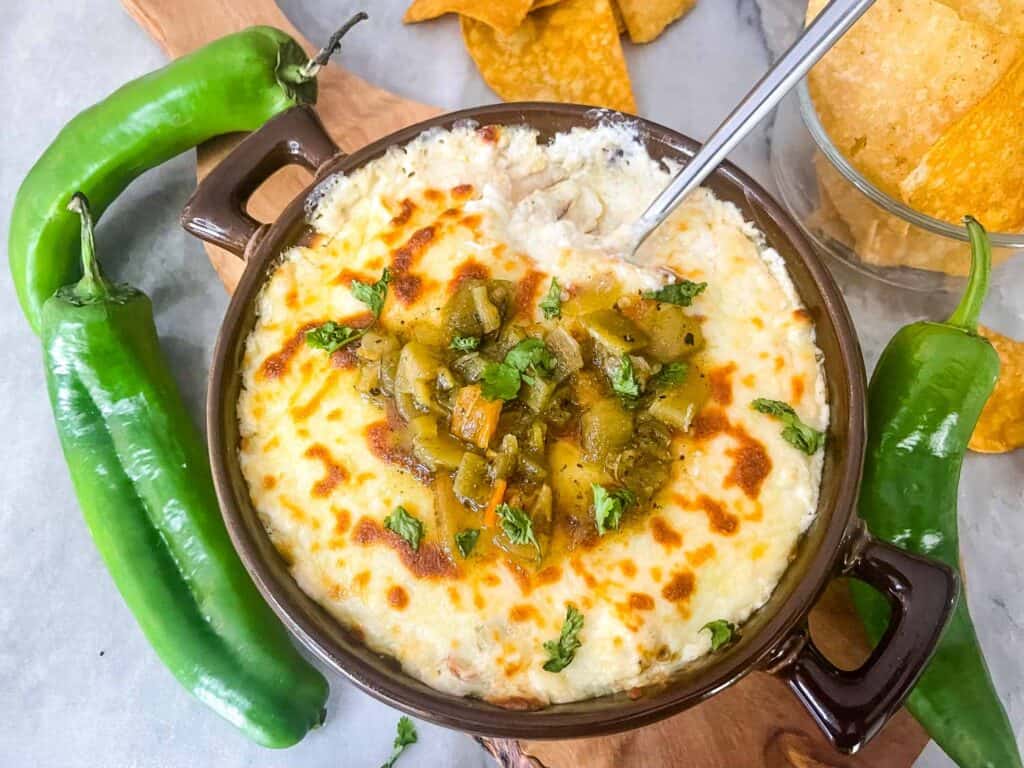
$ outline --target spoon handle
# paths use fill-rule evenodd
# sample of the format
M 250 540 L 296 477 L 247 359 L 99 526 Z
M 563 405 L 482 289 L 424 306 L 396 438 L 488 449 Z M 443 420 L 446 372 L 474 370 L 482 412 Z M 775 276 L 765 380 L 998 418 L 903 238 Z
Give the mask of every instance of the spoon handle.
M 835 43 L 872 4 L 875 0 L 832 0 L 720 125 L 687 164 L 654 200 L 634 225 L 635 249 L 662 223 L 684 198 L 708 176 L 725 157 Z

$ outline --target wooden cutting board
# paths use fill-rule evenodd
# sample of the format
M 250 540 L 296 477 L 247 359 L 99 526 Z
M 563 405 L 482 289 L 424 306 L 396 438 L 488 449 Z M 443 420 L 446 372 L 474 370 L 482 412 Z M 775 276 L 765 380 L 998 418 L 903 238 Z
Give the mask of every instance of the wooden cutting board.
M 504 768 L 615 768 L 684 766 L 696 768 L 909 768 L 928 741 L 925 733 L 906 712 L 900 712 L 873 742 L 855 757 L 841 757 L 831 749 L 810 718 L 783 683 L 771 676 L 755 673 L 700 706 L 652 726 L 617 736 L 575 741 L 550 742 L 480 741 Z M 318 48 L 304 39 L 271 0 L 122 0 L 128 11 L 171 57 L 185 54 L 217 37 L 257 24 L 271 24 L 292 34 L 312 53 Z M 333 63 L 320 73 L 319 113 L 336 142 L 347 152 L 436 113 L 437 109 L 380 89 Z M 853 667 L 867 655 L 866 640 L 850 606 L 845 584 L 834 584 L 811 616 L 811 628 L 817 644 L 840 666 Z M 288 168 L 274 176 L 253 198 L 249 210 L 258 218 L 269 221 L 309 182 L 307 173 Z M 229 292 L 237 285 L 243 262 L 225 252 L 207 245 L 211 261 Z M 228 136 L 199 148 L 197 169 L 201 178 L 239 139 Z M 346 60 L 344 46 L 336 60 Z M 371 32 L 358 28 L 351 35 Z

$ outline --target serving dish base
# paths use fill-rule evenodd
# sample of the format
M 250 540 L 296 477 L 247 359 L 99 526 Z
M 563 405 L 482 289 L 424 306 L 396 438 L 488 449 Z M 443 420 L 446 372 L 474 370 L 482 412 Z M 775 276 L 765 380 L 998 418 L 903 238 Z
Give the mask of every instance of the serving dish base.
M 505 768 L 590 768 L 643 766 L 650 768 L 686 765 L 692 768 L 910 768 L 928 741 L 925 733 L 905 711 L 901 711 L 863 751 L 852 757 L 839 756 L 829 745 L 802 706 L 777 677 L 756 673 L 701 705 L 652 726 L 609 737 L 570 741 L 515 741 L 503 739 L 480 739 L 482 745 Z M 127 10 L 170 56 L 183 55 L 217 37 L 256 24 L 271 24 L 292 33 L 312 53 L 317 49 L 300 35 L 272 0 L 122 0 Z M 440 112 L 437 108 L 403 98 L 378 88 L 333 63 L 320 74 L 319 114 L 334 139 L 346 152 Z M 866 640 L 851 607 L 844 583 L 831 586 L 810 617 L 815 641 L 839 666 L 855 667 L 867 654 Z M 258 220 L 271 221 L 309 182 L 308 174 L 290 167 L 277 174 L 253 197 L 250 211 Z M 241 274 L 243 262 L 225 251 L 206 245 L 210 259 L 228 291 L 233 290 Z M 198 173 L 201 179 L 237 142 L 237 137 L 226 137 L 199 148 Z

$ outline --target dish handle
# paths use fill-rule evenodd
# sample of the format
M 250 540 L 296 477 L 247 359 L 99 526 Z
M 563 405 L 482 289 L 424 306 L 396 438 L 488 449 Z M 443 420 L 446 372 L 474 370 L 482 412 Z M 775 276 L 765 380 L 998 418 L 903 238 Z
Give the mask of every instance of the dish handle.
M 856 541 L 841 574 L 867 583 L 885 596 L 892 608 L 889 626 L 868 659 L 856 670 L 841 670 L 828 661 L 803 629 L 794 647 L 771 671 L 785 680 L 835 747 L 842 752 L 853 753 L 871 739 L 902 704 L 928 663 L 952 614 L 959 592 L 959 580 L 955 571 L 941 562 L 913 554 L 863 533 Z
M 241 142 L 201 181 L 183 209 L 180 221 L 186 230 L 200 239 L 218 246 L 244 259 L 247 251 L 255 245 L 269 226 L 254 219 L 246 210 L 248 200 L 258 187 L 277 171 L 288 165 L 300 165 L 316 173 L 343 153 L 328 135 L 315 111 L 308 106 L 299 106 L 277 115 Z

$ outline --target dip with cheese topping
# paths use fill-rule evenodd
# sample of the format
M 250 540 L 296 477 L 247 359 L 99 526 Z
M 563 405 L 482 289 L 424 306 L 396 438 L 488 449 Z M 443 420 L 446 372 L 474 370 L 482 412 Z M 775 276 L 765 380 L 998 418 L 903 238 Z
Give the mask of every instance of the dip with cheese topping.
M 395 657 L 408 673 L 439 689 L 517 708 L 578 700 L 663 680 L 743 630 L 742 623 L 769 598 L 816 509 L 828 408 L 814 329 L 779 258 L 735 207 L 700 189 L 643 245 L 639 267 L 617 258 L 616 242 L 676 170 L 653 160 L 628 127 L 609 125 L 559 134 L 546 144 L 528 127 L 466 126 L 431 131 L 322 186 L 309 216 L 314 235 L 285 253 L 258 298 L 258 320 L 246 344 L 240 401 L 241 463 L 254 506 L 299 585 L 372 649 Z

